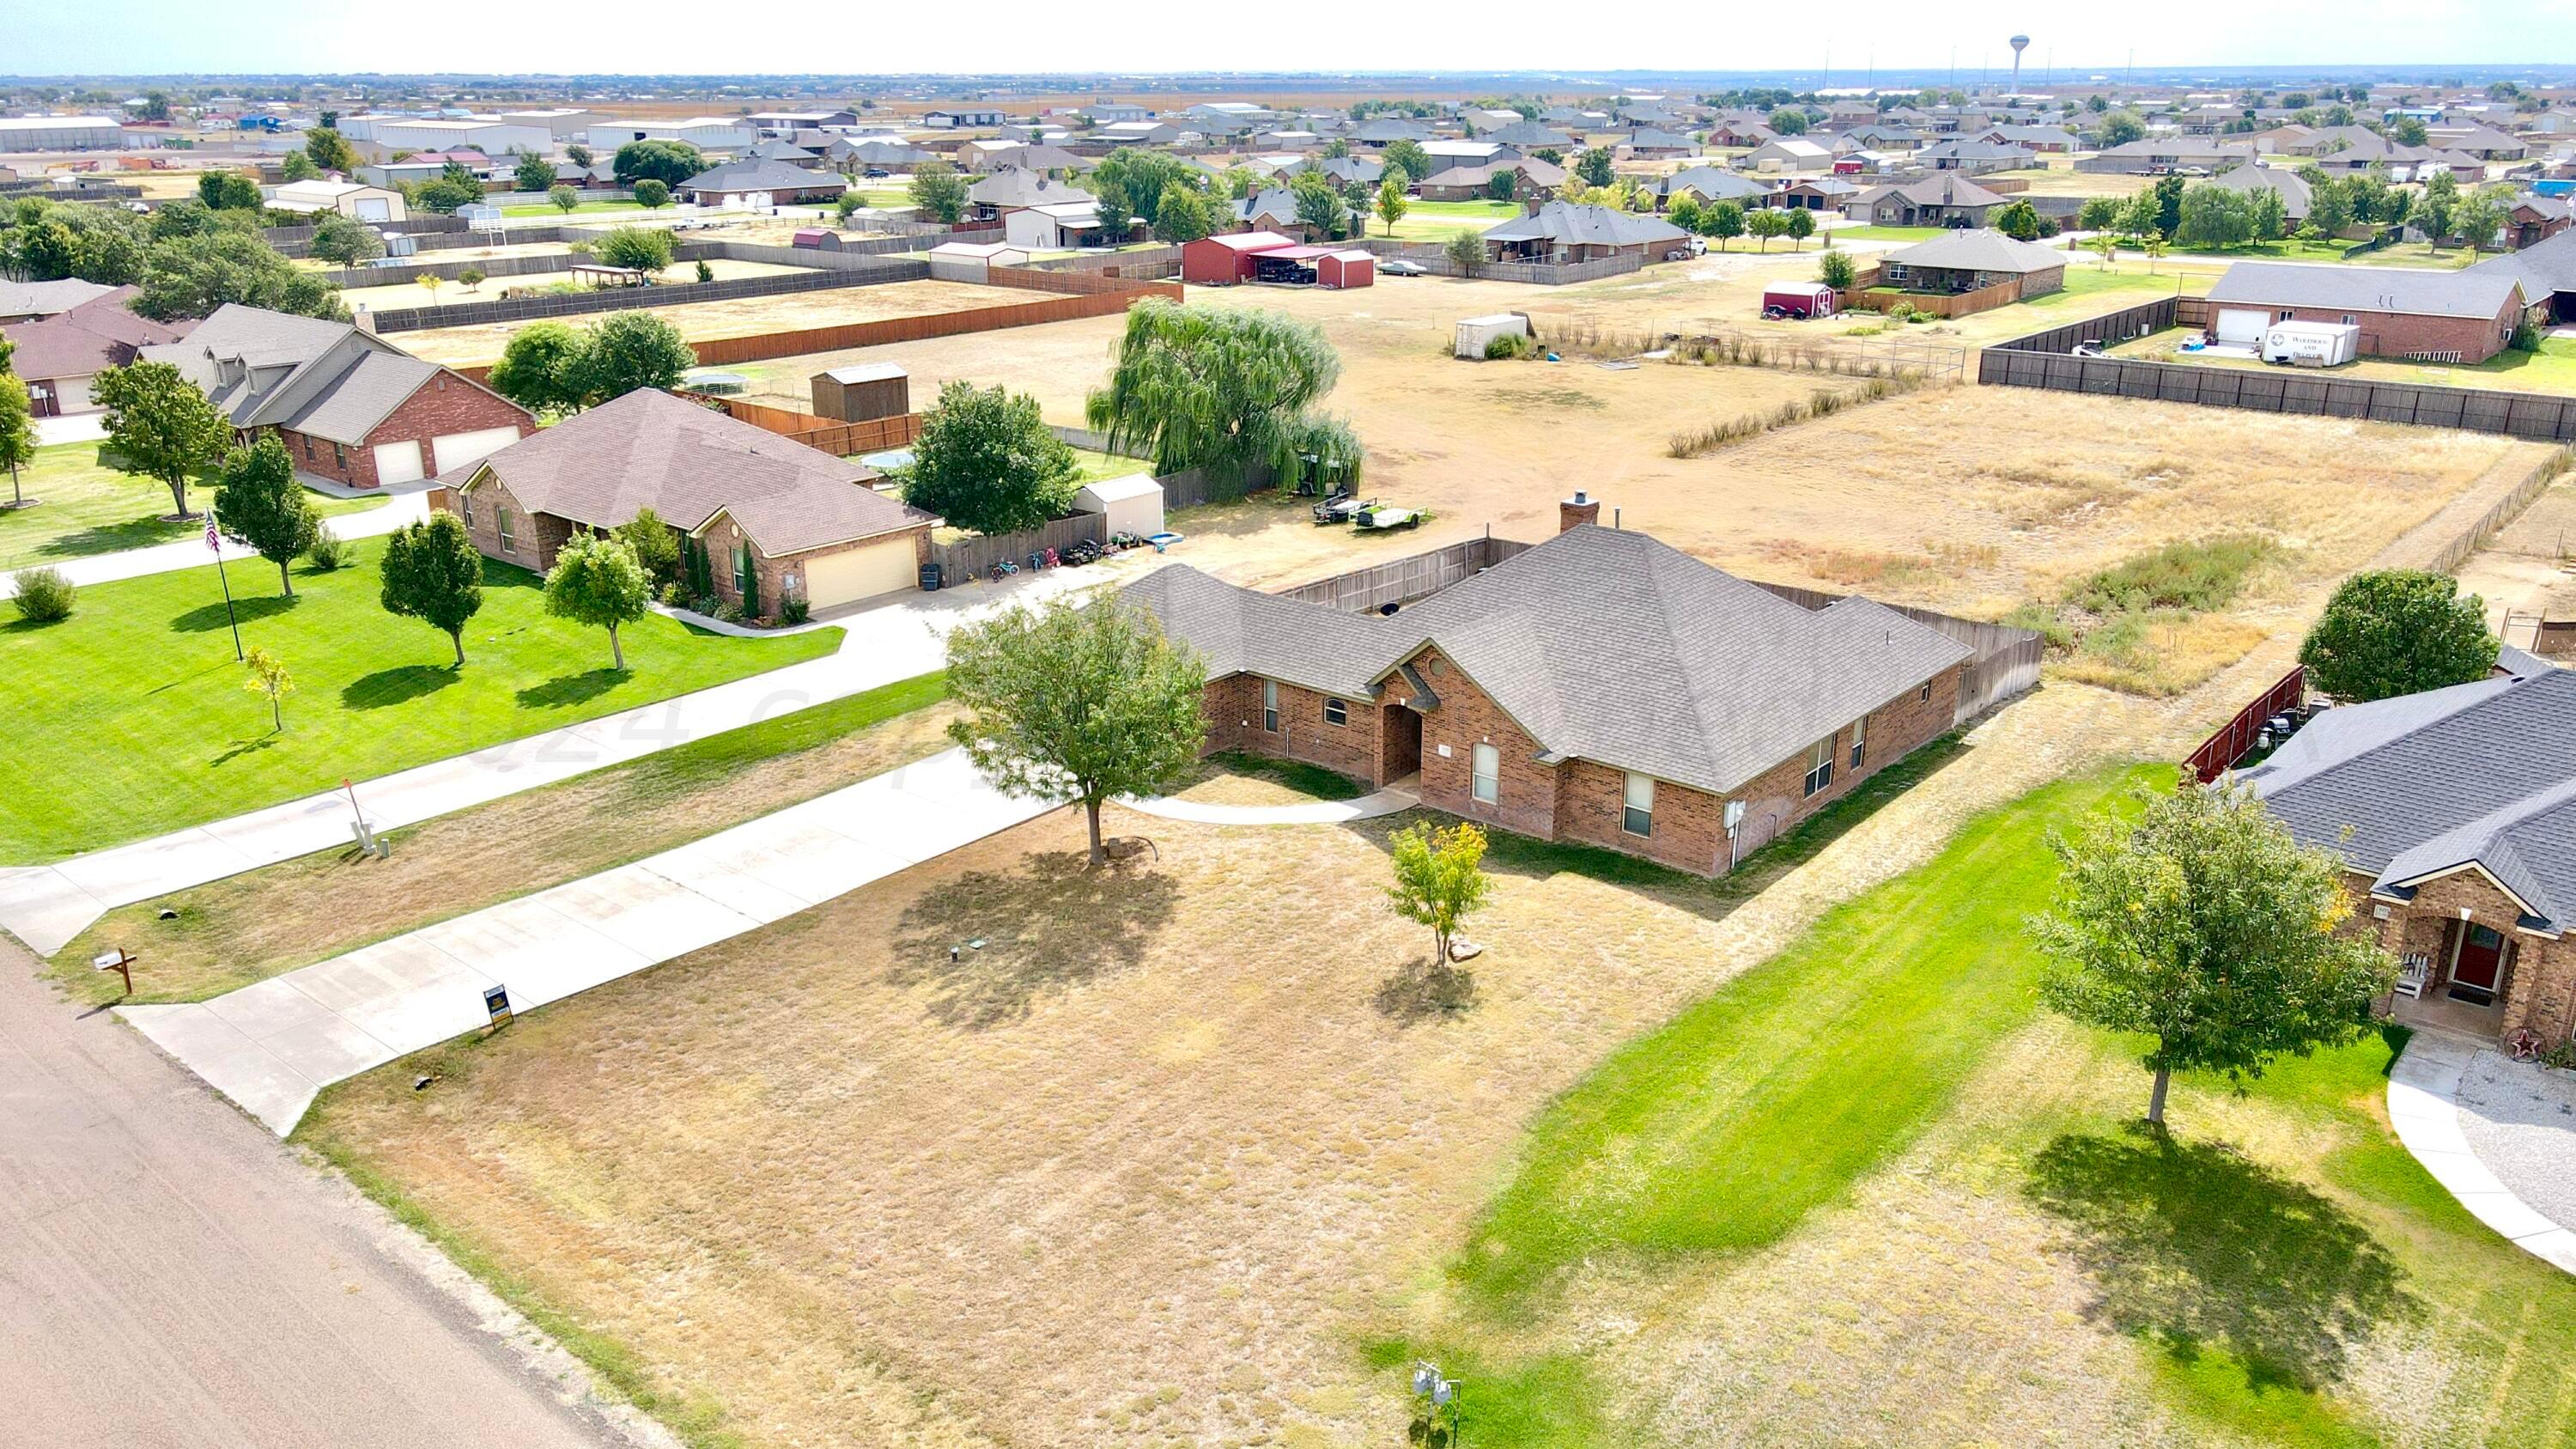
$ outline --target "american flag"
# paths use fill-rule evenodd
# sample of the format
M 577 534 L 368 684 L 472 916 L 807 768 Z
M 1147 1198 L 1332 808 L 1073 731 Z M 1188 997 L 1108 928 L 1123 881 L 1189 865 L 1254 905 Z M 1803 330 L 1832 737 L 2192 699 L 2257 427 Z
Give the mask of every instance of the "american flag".
M 206 524 L 204 537 L 206 546 L 211 550 L 220 553 L 220 537 L 217 524 L 210 514 Z

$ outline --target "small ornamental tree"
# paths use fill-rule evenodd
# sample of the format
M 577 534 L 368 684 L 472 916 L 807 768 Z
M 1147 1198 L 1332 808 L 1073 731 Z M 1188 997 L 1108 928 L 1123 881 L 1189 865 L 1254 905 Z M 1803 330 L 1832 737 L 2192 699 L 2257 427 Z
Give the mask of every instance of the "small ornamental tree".
M 313 257 L 347 266 L 382 256 L 386 250 L 378 231 L 353 218 L 334 213 L 325 215 L 316 221 L 309 249 Z
M 633 188 L 634 198 L 638 204 L 648 210 L 657 210 L 669 204 L 671 196 L 670 186 L 658 179 L 646 178 L 636 182 Z
M 2319 691 L 2345 702 L 2364 702 L 2474 681 L 2488 676 L 2498 655 L 2498 641 L 2486 628 L 2484 602 L 2475 594 L 2461 596 L 2457 580 L 2449 575 L 2408 570 L 2385 570 L 2353 574 L 2340 584 L 2302 646 L 2300 657 Z
M 522 193 L 550 193 L 556 184 L 556 176 L 554 166 L 535 152 L 522 152 L 514 167 L 515 188 Z
M 1762 249 L 1767 251 L 1768 240 L 1786 233 L 1787 225 L 1785 216 L 1777 209 L 1766 207 L 1756 209 L 1745 218 L 1744 224 L 1746 231 L 1757 239 Z
M 283 594 L 293 597 L 289 563 L 313 545 L 320 525 L 305 488 L 295 478 L 291 457 L 274 431 L 263 433 L 249 449 L 233 449 L 224 460 L 214 502 L 215 519 L 224 533 L 243 539 L 256 552 L 279 567 Z
M 1606 187 L 1612 184 L 1614 173 L 1612 158 L 1608 149 L 1593 147 L 1582 152 L 1576 159 L 1574 170 L 1577 177 L 1590 187 Z
M 609 230 L 594 242 L 594 254 L 601 264 L 655 273 L 670 266 L 675 254 L 676 240 L 673 232 L 667 228 L 647 226 L 622 226 Z
M 547 614 L 606 629 L 611 643 L 614 670 L 625 671 L 619 628 L 647 614 L 652 581 L 630 546 L 622 540 L 594 535 L 575 535 L 564 544 L 545 580 L 545 605 Z
M 1405 174 L 1407 187 L 1432 174 L 1434 169 L 1427 152 L 1417 141 L 1402 139 L 1390 144 L 1381 151 L 1380 159 L 1388 174 L 1400 170 Z
M 1799 207 L 1786 210 L 1784 232 L 1792 240 L 1793 250 L 1808 237 L 1814 234 L 1816 226 L 1813 214 L 1808 208 Z
M 1100 804 L 1115 795 L 1154 795 L 1167 789 L 1197 762 L 1206 729 L 1201 711 L 1205 666 L 1193 651 L 1168 639 L 1152 615 L 1113 598 L 1081 607 L 1059 599 L 1037 610 L 1017 609 L 954 629 L 946 643 L 949 693 L 968 713 L 949 729 L 976 767 L 1009 795 L 1083 806 L 1089 830 L 1089 863 L 1097 868 L 1105 859 L 1100 823 Z
M 968 198 L 968 184 L 948 162 L 935 160 L 923 162 L 915 167 L 908 185 L 908 196 L 927 218 L 953 226 L 963 214 Z
M 666 390 L 679 386 L 687 370 L 697 365 L 696 355 L 675 325 L 644 310 L 618 312 L 588 329 L 578 372 L 584 405 L 594 405 L 642 388 Z
M 576 210 L 580 203 L 580 194 L 573 186 L 558 183 L 549 186 L 546 190 L 547 200 L 561 213 L 568 214 Z
M 1695 234 L 1703 234 L 1705 212 L 1702 202 L 1693 194 L 1686 192 L 1670 200 L 1666 214 L 1666 220 L 1683 231 Z
M 2028 201 L 2016 201 L 1997 209 L 1992 225 L 1994 229 L 2013 239 L 2027 241 L 2036 240 L 2040 234 L 2040 221 L 2034 207 Z
M 2155 1077 L 2146 1120 L 2161 1127 L 2170 1076 L 2175 1070 L 2215 1070 L 2236 1083 L 2261 1075 L 2270 1059 L 2348 1042 L 2364 1028 L 2371 999 L 2389 985 L 2394 963 L 2369 941 L 2336 930 L 2352 909 L 2336 855 L 2302 847 L 2247 791 L 2195 788 L 2151 797 L 2138 820 L 2101 817 L 2078 840 L 2054 842 L 2063 866 L 2055 907 L 2032 923 L 2048 962 L 2040 997 L 2052 1010 L 2090 1025 L 2154 1038 L 2142 1061 Z
M 1410 204 L 1406 192 L 1406 179 L 1400 171 L 1391 169 L 1382 176 L 1374 206 L 1375 215 L 1386 225 L 1387 235 L 1392 236 L 1394 225 L 1406 215 Z
M 1486 261 L 1486 251 L 1482 240 L 1475 232 L 1462 230 L 1452 235 L 1445 245 L 1445 253 L 1448 260 L 1459 268 L 1461 275 L 1472 278 L 1481 273 Z
M 244 682 L 244 689 L 265 698 L 272 708 L 273 731 L 282 731 L 282 698 L 294 690 L 294 684 L 284 661 L 263 648 L 253 645 L 244 659 L 249 673 Z
M 461 519 L 450 513 L 438 511 L 389 535 L 380 570 L 380 603 L 388 613 L 429 623 L 449 636 L 455 651 L 455 667 L 463 667 L 462 629 L 481 608 L 482 559 Z
M 1387 893 L 1392 906 L 1403 918 L 1431 928 L 1435 934 L 1436 966 L 1444 969 L 1451 961 L 1455 936 L 1461 922 L 1488 899 L 1491 883 L 1480 864 L 1488 843 L 1480 827 L 1466 822 L 1445 830 L 1427 822 L 1396 831 L 1391 838 L 1393 882 Z
M 1702 230 L 1705 235 L 1717 240 L 1721 251 L 1726 250 L 1726 243 L 1745 234 L 1747 223 L 1746 211 L 1738 202 L 1721 199 L 1702 210 Z
M 305 134 L 305 153 L 322 171 L 346 174 L 355 170 L 358 164 L 358 158 L 351 143 L 334 128 L 326 126 L 308 130 Z
M 1828 247 L 1819 257 L 1818 280 L 1839 291 L 1851 289 L 1856 279 L 1856 268 L 1850 257 L 1837 248 Z
M 942 516 L 953 526 L 990 535 L 1036 528 L 1069 510 L 1079 485 L 1079 465 L 1072 449 L 1047 428 L 1034 397 L 952 380 L 943 386 L 935 405 L 924 415 L 903 488 L 906 503 Z
M 470 293 L 478 291 L 480 286 L 488 278 L 481 269 L 468 267 L 460 272 L 457 279 L 461 286 Z
M 30 506 L 21 489 L 20 471 L 35 460 L 36 446 L 30 395 L 23 381 L 0 368 L 0 466 L 8 469 L 12 484 L 12 500 L 5 506 L 12 510 Z
M 290 183 L 319 180 L 323 174 L 304 152 L 288 152 L 281 163 L 281 172 L 284 180 Z
M 616 528 L 613 534 L 631 548 L 651 579 L 656 590 L 679 581 L 682 571 L 682 553 L 679 533 L 666 523 L 649 507 L 641 507 L 630 521 Z
M 208 399 L 171 364 L 139 361 L 95 374 L 91 394 L 104 407 L 108 449 L 123 470 L 160 480 L 172 492 L 174 520 L 191 518 L 184 495 L 190 472 L 220 457 L 230 439 L 230 426 Z

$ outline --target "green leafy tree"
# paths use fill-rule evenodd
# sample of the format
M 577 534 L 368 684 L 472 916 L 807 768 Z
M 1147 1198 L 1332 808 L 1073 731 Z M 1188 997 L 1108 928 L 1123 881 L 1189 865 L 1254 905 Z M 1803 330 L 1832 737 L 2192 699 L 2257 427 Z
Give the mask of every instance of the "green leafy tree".
M 697 364 L 696 355 L 675 325 L 648 312 L 637 310 L 614 313 L 589 329 L 579 371 L 584 406 L 594 405 L 642 388 L 666 390 L 679 386 L 686 372 Z
M 248 449 L 232 449 L 223 462 L 214 502 L 215 520 L 224 533 L 244 540 L 256 552 L 279 567 L 284 595 L 293 598 L 290 563 L 314 544 L 320 526 L 306 489 L 295 479 L 292 459 L 275 432 L 266 432 Z
M 469 293 L 478 291 L 481 284 L 487 279 L 487 275 L 479 269 L 470 267 L 460 271 L 457 280 Z
M 647 140 L 626 143 L 618 148 L 612 159 L 612 173 L 618 184 L 630 186 L 643 179 L 655 179 L 675 187 L 706 170 L 704 155 L 692 144 L 671 140 Z
M 1153 224 L 1155 237 L 1168 244 L 1179 245 L 1211 235 L 1218 223 L 1217 203 L 1196 189 L 1167 190 L 1161 197 L 1159 213 Z
M 1455 938 L 1463 919 L 1484 904 L 1490 893 L 1491 881 L 1480 865 L 1488 844 L 1480 827 L 1466 822 L 1446 829 L 1424 822 L 1395 832 L 1390 839 L 1393 882 L 1388 891 L 1389 902 L 1402 918 L 1430 928 L 1435 936 L 1435 967 L 1445 969 L 1452 959 Z
M 1375 213 L 1387 228 L 1387 235 L 1392 236 L 1395 225 L 1407 214 L 1410 204 L 1407 194 L 1405 173 L 1391 169 L 1382 175 L 1374 206 Z
M 2454 215 L 2459 203 L 2459 190 L 2456 180 L 2446 171 L 2437 171 L 2426 179 L 2414 210 L 2420 225 L 2436 247 L 2454 235 Z
M 1461 275 L 1472 278 L 1480 274 L 1486 262 L 1486 252 L 1483 242 L 1475 233 L 1462 230 L 1452 235 L 1445 245 L 1445 255 L 1452 264 L 1458 267 Z
M 2190 187 L 2183 196 L 2176 240 L 2188 247 L 2208 249 L 2232 248 L 2251 240 L 2253 232 L 2248 195 L 2209 181 Z
M 1720 200 L 1704 208 L 1701 213 L 1703 234 L 1718 241 L 1720 250 L 1724 251 L 1728 242 L 1745 234 L 1748 223 L 1746 212 L 1740 203 L 1730 200 Z
M 323 174 L 320 168 L 302 151 L 287 153 L 281 164 L 281 173 L 285 181 L 290 183 L 319 180 Z
M 1777 209 L 1765 207 L 1756 209 L 1745 217 L 1745 230 L 1759 241 L 1762 250 L 1767 251 L 1768 241 L 1785 233 L 1787 229 L 1786 217 Z
M 838 222 L 846 227 L 854 213 L 866 207 L 868 203 L 863 193 L 854 190 L 846 191 L 833 202 Z M 638 196 L 640 201 L 641 193 L 639 189 Z
M 2177 175 L 2165 175 L 2157 179 L 2148 193 L 2154 197 L 2157 209 L 2157 228 L 2160 234 L 2169 239 L 2175 235 L 2179 226 L 2181 196 L 2187 188 L 2186 178 Z
M 1802 207 L 1788 208 L 1784 220 L 1784 232 L 1793 242 L 1793 250 L 1814 233 L 1816 225 L 1812 211 Z
M 968 200 L 969 185 L 953 166 L 943 161 L 925 161 L 915 167 L 907 188 L 910 201 L 925 216 L 944 224 L 954 225 L 962 216 Z
M 1608 148 L 1594 147 L 1584 151 L 1577 157 L 1574 169 L 1576 176 L 1588 186 L 1605 187 L 1612 184 L 1614 177 L 1612 159 Z
M 1511 202 L 1518 197 L 1519 177 L 1511 171 L 1503 171 L 1491 175 L 1486 185 L 1486 199 L 1497 202 Z
M 309 249 L 312 257 L 346 266 L 352 266 L 384 255 L 385 246 L 377 230 L 353 218 L 333 213 L 317 219 Z
M 1178 157 L 1166 152 L 1129 147 L 1107 156 L 1085 179 L 1085 185 L 1096 197 L 1115 192 L 1132 216 L 1143 220 L 1151 227 L 1159 228 L 1165 199 L 1182 193 L 1197 194 L 1204 188 L 1199 173 Z
M 664 182 L 651 178 L 645 178 L 634 184 L 633 195 L 637 203 L 648 210 L 656 210 L 668 205 L 671 199 L 671 188 Z M 855 197 L 858 193 L 844 193 L 842 201 Z M 848 213 L 844 211 L 842 215 L 845 219 Z
M 204 317 L 228 302 L 330 320 L 347 320 L 337 287 L 316 273 L 298 268 L 254 233 L 225 230 L 155 242 L 148 251 L 133 311 L 164 322 Z
M 2158 227 L 2158 208 L 2153 192 L 2141 192 L 2127 201 L 2122 207 L 2116 229 L 2121 235 L 2142 243 L 2148 237 L 2160 234 Z
M 2483 188 L 2463 195 L 2453 211 L 2452 228 L 2474 253 L 2485 249 L 2496 241 L 2510 203 L 2495 190 Z
M 2245 791 L 2198 788 L 2157 794 L 2134 824 L 2115 815 L 2101 818 L 2077 840 L 2055 842 L 2064 868 L 2053 910 L 2033 920 L 2034 933 L 2049 959 L 2040 997 L 2052 1010 L 2089 1025 L 2153 1038 L 2142 1062 L 2155 1076 L 2146 1121 L 2161 1127 L 2170 1077 L 2175 1070 L 2215 1071 L 2235 1082 L 2262 1075 L 2271 1059 L 2350 1041 L 2364 1028 L 2370 1001 L 2393 977 L 2393 963 L 2371 943 L 2335 929 L 2351 911 L 2339 860 L 2330 852 L 2303 848 Z
M 30 395 L 25 383 L 0 365 L 0 466 L 8 469 L 12 483 L 12 499 L 8 506 L 12 510 L 30 506 L 21 488 L 21 470 L 35 461 L 36 443 Z M 5 352 L 0 352 L 0 364 L 6 364 Z
M 33 281 L 60 280 L 74 276 L 79 265 L 80 241 L 70 228 L 55 220 L 49 218 L 11 228 L 9 235 L 8 270 Z
M 546 190 L 547 199 L 560 213 L 568 215 L 577 209 L 581 201 L 580 193 L 569 184 L 552 184 Z
M 401 527 L 388 537 L 380 570 L 380 604 L 389 613 L 426 622 L 451 637 L 456 668 L 465 665 L 461 631 L 482 606 L 482 558 L 461 518 L 438 510 L 425 519 Z
M 476 204 L 482 198 L 479 188 L 467 187 L 443 176 L 418 187 L 414 203 L 421 210 L 440 215 L 451 215 L 466 206 Z
M 1828 247 L 1819 257 L 1818 281 L 1839 290 L 1849 290 L 1856 282 L 1856 268 L 1851 258 L 1839 249 Z
M 2416 147 L 2427 145 L 2429 138 L 2427 129 L 2422 119 L 2412 116 L 2398 118 L 2391 129 L 2391 135 L 2399 144 Z
M 2286 204 L 2278 191 L 2267 188 L 2253 194 L 2246 214 L 2251 237 L 2258 242 L 2275 242 L 2283 239 L 2288 231 Z
M 248 673 L 244 683 L 245 691 L 262 696 L 272 708 L 273 730 L 282 731 L 282 699 L 296 688 L 283 660 L 262 647 L 253 646 L 244 659 Z
M 92 380 L 92 397 L 104 407 L 108 450 L 123 471 L 158 479 L 171 491 L 174 519 L 190 519 L 185 490 L 190 474 L 221 456 L 230 438 L 230 425 L 201 391 L 168 363 L 139 361 L 97 373 Z
M 2339 179 L 2330 179 L 2312 187 L 2308 224 L 2314 226 L 2322 236 L 2329 238 L 2338 236 L 2354 224 L 2352 190 Z
M 595 160 L 594 154 L 586 145 L 572 144 L 565 147 L 566 159 L 578 166 L 586 169 L 591 167 Z
M 1802 136 L 1810 130 L 1811 122 L 1806 113 L 1800 110 L 1786 107 L 1773 110 L 1768 117 L 1768 126 L 1778 135 L 1784 137 Z
M 614 536 L 628 545 L 646 571 L 656 591 L 680 581 L 683 569 L 681 535 L 649 507 L 641 507 L 632 520 L 613 529 Z
M 1686 193 L 1670 201 L 1666 214 L 1667 221 L 1686 232 L 1697 234 L 1702 232 L 1706 209 L 1694 195 Z
M 248 177 L 235 172 L 215 171 L 201 175 L 199 182 L 199 199 L 210 209 L 219 211 L 228 210 L 257 209 L 263 205 L 257 184 Z
M 1320 173 L 1309 171 L 1300 174 L 1293 179 L 1289 188 L 1299 223 L 1314 230 L 1321 239 L 1332 239 L 1346 236 L 1350 225 L 1349 207 L 1328 179 Z
M 665 227 L 620 226 L 601 234 L 593 244 L 594 256 L 603 264 L 656 274 L 672 264 L 676 247 L 675 234 Z
M 1380 160 L 1389 171 L 1400 169 L 1408 179 L 1408 185 L 1432 174 L 1435 169 L 1427 152 L 1419 143 L 1405 138 L 1390 144 L 1381 151 Z
M 2446 574 L 2404 570 L 2382 570 L 2354 574 L 2342 581 L 2302 645 L 2301 656 L 2320 692 L 2348 702 L 2362 702 L 2450 686 L 2488 677 L 2500 647 L 2486 626 L 2484 601 L 2476 594 L 2460 595 L 2457 580 Z
M 1203 466 L 1215 477 L 1232 483 L 1265 466 L 1276 476 L 1294 477 L 1298 471 L 1301 431 L 1309 407 L 1330 391 L 1341 373 L 1338 358 L 1318 327 L 1264 310 L 1190 306 L 1150 298 L 1131 308 L 1109 386 L 1089 393 L 1085 410 L 1091 427 L 1109 434 L 1112 451 L 1150 454 L 1158 476 Z
M 646 615 L 651 597 L 651 578 L 628 543 L 608 536 L 575 534 L 559 549 L 555 563 L 544 579 L 546 613 L 585 625 L 605 628 L 611 641 L 613 669 L 625 671 L 619 628 Z
M 1114 238 L 1123 243 L 1132 233 L 1135 216 L 1123 187 L 1112 185 L 1099 188 L 1095 196 L 1095 212 L 1104 236 Z
M 2144 139 L 2146 132 L 2146 123 L 2135 111 L 2123 108 L 2106 115 L 2099 129 L 2100 144 L 2106 149 Z
M 335 129 L 325 126 L 306 131 L 304 153 L 321 170 L 345 175 L 354 171 L 359 163 L 354 146 Z
M 525 193 L 549 193 L 556 184 L 555 167 L 543 157 L 533 152 L 523 152 L 518 155 L 513 174 L 515 190 Z
M 586 338 L 572 327 L 562 322 L 542 321 L 525 325 L 514 331 L 487 379 L 496 393 L 534 412 L 562 414 L 578 411 L 584 404 Z
M 1088 821 L 1091 866 L 1104 862 L 1100 804 L 1115 795 L 1159 795 L 1195 766 L 1206 731 L 1201 709 L 1205 665 L 1191 650 L 1168 639 L 1151 614 L 1115 598 L 1082 607 L 1058 600 L 1038 610 L 1017 609 L 953 630 L 947 644 L 948 691 L 967 713 L 949 729 L 976 767 L 1011 796 L 1083 806 Z
M 2120 212 L 2120 202 L 2114 197 L 2093 197 L 2086 200 L 2078 211 L 2077 224 L 2079 229 L 2089 231 L 2103 231 L 2115 228 Z
M 961 380 L 944 384 L 936 403 L 923 418 L 902 492 L 907 503 L 946 518 L 954 526 L 986 534 L 1001 534 L 1035 528 L 1069 510 L 1080 482 L 1080 467 L 1072 449 L 1047 428 L 1034 396 L 1010 394 L 998 386 L 983 390 Z

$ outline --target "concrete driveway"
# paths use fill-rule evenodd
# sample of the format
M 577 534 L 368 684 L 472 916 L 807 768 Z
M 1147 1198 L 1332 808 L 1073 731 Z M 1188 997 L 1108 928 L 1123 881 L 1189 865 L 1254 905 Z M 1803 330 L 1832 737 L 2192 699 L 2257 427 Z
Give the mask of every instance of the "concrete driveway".
M 197 1004 L 128 1006 L 120 1013 L 175 1058 L 280 1135 L 290 1133 L 322 1087 L 487 1024 L 484 989 L 502 985 L 514 1011 L 543 1005 L 764 925 L 1040 814 L 1047 806 L 1003 797 L 978 775 L 960 750 L 952 750 L 658 855 L 391 939 Z

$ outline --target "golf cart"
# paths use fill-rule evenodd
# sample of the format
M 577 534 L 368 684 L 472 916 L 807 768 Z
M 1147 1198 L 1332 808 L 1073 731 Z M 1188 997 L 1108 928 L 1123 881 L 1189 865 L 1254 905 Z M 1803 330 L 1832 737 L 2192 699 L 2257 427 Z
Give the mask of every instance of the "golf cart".
M 1350 521 L 1355 515 L 1378 506 L 1375 499 L 1360 499 L 1354 494 L 1344 493 L 1314 505 L 1312 509 L 1313 520 L 1318 525 L 1334 525 Z

